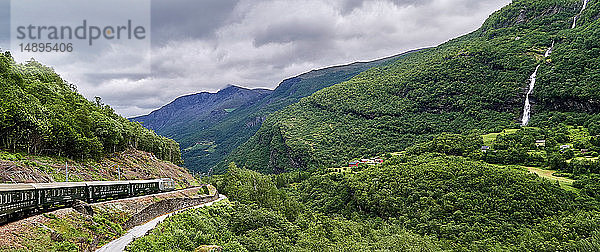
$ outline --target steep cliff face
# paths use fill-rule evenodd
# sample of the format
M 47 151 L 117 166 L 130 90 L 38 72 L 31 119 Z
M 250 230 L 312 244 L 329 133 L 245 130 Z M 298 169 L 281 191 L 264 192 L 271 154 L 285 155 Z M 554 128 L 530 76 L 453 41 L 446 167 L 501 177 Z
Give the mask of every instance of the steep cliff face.
M 277 172 L 299 169 L 295 164 L 304 163 L 306 168 L 340 166 L 352 158 L 402 150 L 413 143 L 424 141 L 441 132 L 465 133 L 474 130 L 489 132 L 519 126 L 532 72 L 539 66 L 535 88 L 531 93 L 531 126 L 546 125 L 550 113 L 573 113 L 584 116 L 598 112 L 596 105 L 600 97 L 600 49 L 600 23 L 596 18 L 600 9 L 600 3 L 590 2 L 581 14 L 576 28 L 572 28 L 573 19 L 582 9 L 583 1 L 577 0 L 516 1 L 492 15 L 477 31 L 452 40 L 437 47 L 421 51 L 399 59 L 395 63 L 369 70 L 347 81 L 322 90 L 292 105 L 268 118 L 256 135 L 230 155 L 226 162 L 234 161 L 239 165 L 266 172 Z M 287 155 L 266 156 L 255 153 L 267 154 L 280 149 L 289 149 Z M 544 57 L 546 50 L 555 42 L 552 54 Z

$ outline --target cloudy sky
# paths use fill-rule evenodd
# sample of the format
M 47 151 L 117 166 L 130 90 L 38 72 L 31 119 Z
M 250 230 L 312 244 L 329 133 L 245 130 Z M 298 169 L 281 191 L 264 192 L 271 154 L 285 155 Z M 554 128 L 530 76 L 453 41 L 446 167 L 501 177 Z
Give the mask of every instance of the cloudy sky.
M 83 57 L 68 63 L 51 66 L 65 78 L 78 86 L 78 90 L 88 98 L 99 96 L 119 113 L 127 117 L 145 114 L 171 101 L 181 95 L 206 91 L 214 92 L 230 84 L 248 87 L 274 88 L 284 79 L 312 70 L 329 66 L 376 59 L 397 54 L 412 49 L 438 45 L 450 39 L 477 29 L 490 14 L 508 4 L 510 0 L 284 0 L 263 1 L 258 0 L 153 0 L 151 7 L 151 74 L 82 74 L 72 70 L 74 65 L 93 64 L 99 69 L 107 68 L 110 62 L 127 62 L 133 60 L 127 51 L 111 50 L 112 61 L 95 61 Z M 9 31 L 7 18 L 1 18 L 0 23 L 0 48 L 8 48 Z M 0 17 L 10 16 L 7 8 L 8 0 L 0 0 Z

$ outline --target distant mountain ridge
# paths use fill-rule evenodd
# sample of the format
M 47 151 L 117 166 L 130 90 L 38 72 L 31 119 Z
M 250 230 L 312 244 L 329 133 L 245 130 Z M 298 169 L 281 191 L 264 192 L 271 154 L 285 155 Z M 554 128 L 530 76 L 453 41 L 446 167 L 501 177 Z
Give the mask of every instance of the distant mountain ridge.
M 230 85 L 225 88 L 215 93 L 204 92 L 182 96 L 178 98 L 166 105 L 154 111 L 147 115 L 130 118 L 130 120 L 142 123 L 144 127 L 154 130 L 158 133 L 167 132 L 169 127 L 187 123 L 190 120 L 206 120 L 217 121 L 219 117 L 226 115 L 229 111 L 234 110 L 246 104 L 259 100 L 273 91 L 266 89 L 251 89 Z
M 419 50 L 417 50 L 372 61 L 360 62 L 314 70 L 282 81 L 275 90 L 255 89 L 247 89 L 234 86 L 230 86 L 216 93 L 201 93 L 183 96 L 145 116 L 131 118 L 131 120 L 140 122 L 147 128 L 155 130 L 158 134 L 172 138 L 181 144 L 182 154 L 186 167 L 197 171 L 208 172 L 219 162 L 234 149 L 249 139 L 259 128 L 269 115 L 310 95 L 319 90 L 348 80 L 362 72 L 376 66 L 380 66 L 390 63 L 399 58 Z

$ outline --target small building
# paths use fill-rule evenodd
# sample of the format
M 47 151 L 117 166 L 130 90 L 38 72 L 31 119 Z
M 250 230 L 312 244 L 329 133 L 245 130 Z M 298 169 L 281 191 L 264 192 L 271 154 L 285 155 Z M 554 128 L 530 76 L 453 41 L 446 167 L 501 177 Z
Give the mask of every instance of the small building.
M 584 154 L 588 153 L 590 151 L 587 149 L 581 149 L 581 153 Z
M 546 143 L 546 140 L 536 140 L 535 145 L 539 147 L 545 147 Z
M 481 149 L 482 152 L 486 152 L 492 148 L 489 146 L 482 146 Z
M 358 167 L 359 163 L 359 161 L 351 161 L 353 162 L 349 162 L 349 167 Z
M 571 149 L 571 146 L 569 145 L 561 145 L 560 148 L 562 150 Z

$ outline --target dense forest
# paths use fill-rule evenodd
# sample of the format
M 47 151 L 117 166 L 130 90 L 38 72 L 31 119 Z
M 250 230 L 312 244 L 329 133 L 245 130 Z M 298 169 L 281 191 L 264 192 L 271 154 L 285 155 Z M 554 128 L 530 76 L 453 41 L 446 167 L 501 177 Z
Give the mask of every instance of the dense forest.
M 557 184 L 515 167 L 502 167 L 463 157 L 434 153 L 394 156 L 381 165 L 368 167 L 353 173 L 317 172 L 310 174 L 294 172 L 270 176 L 239 168 L 231 163 L 226 175 L 210 177 L 210 182 L 217 186 L 220 192 L 228 195 L 231 202 L 207 208 L 190 210 L 170 218 L 147 236 L 137 240 L 129 247 L 129 251 L 191 251 L 202 245 L 218 245 L 229 251 L 428 251 L 592 251 L 599 247 L 600 204 L 594 198 L 564 190 Z
M 93 102 L 88 100 L 78 93 L 75 86 L 65 81 L 50 68 L 32 60 L 24 64 L 16 64 L 9 52 L 0 53 L 0 148 L 16 152 L 21 151 L 37 155 L 53 155 L 79 159 L 98 158 L 106 154 L 132 148 L 153 153 L 157 157 L 175 163 L 181 163 L 179 145 L 174 141 L 158 135 L 151 131 L 144 128 L 138 123 L 133 123 L 118 115 L 107 105 L 103 104 L 99 97 Z
M 600 25 L 599 21 L 600 3 L 591 0 L 575 28 L 571 29 L 573 18 L 581 8 L 582 0 L 519 0 L 491 15 L 480 29 L 436 47 L 408 55 L 392 64 L 368 70 L 347 81 L 319 91 L 267 118 L 260 130 L 247 142 L 233 152 L 221 166 L 233 161 L 242 166 L 267 173 L 277 173 L 302 169 L 339 166 L 353 158 L 374 156 L 382 153 L 398 151 L 416 143 L 429 141 L 440 132 L 461 133 L 476 130 L 489 133 L 519 127 L 529 77 L 540 63 L 538 79 L 532 98 L 533 109 L 531 126 L 553 124 L 556 118 L 568 118 L 573 113 L 598 114 L 600 65 Z M 552 55 L 544 59 L 544 51 L 554 43 Z

